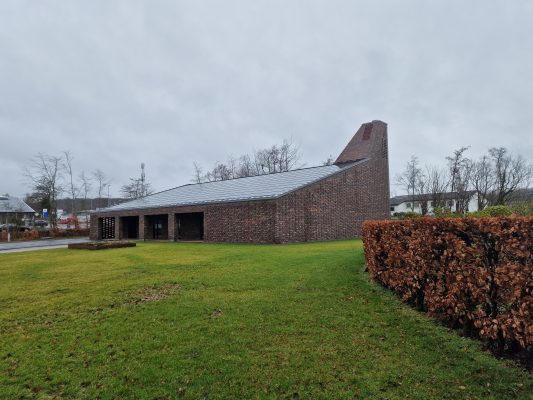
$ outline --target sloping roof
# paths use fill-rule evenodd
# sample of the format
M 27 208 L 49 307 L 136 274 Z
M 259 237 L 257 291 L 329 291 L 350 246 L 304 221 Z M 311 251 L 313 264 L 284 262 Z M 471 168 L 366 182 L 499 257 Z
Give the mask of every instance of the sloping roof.
M 407 202 L 416 201 L 420 201 L 424 200 L 428 201 L 432 199 L 432 194 L 428 193 L 424 194 L 417 194 L 413 196 L 411 195 L 404 195 L 392 197 L 390 200 L 390 205 L 395 206 Z M 455 192 L 445 192 L 440 194 L 440 198 L 443 200 L 452 200 L 457 198 L 458 194 Z M 469 191 L 468 194 L 470 195 L 474 195 L 476 191 Z
M 364 161 L 358 160 L 350 163 L 335 165 L 330 165 L 299 169 L 286 172 L 227 180 L 185 185 L 103 209 L 102 212 L 135 209 L 219 203 L 256 200 L 263 200 L 277 198 L 298 189 L 326 178 Z
M 35 211 L 25 203 L 25 202 L 18 198 L 9 196 L 0 196 L 0 213 L 16 213 L 14 212 L 23 213 L 34 213 Z

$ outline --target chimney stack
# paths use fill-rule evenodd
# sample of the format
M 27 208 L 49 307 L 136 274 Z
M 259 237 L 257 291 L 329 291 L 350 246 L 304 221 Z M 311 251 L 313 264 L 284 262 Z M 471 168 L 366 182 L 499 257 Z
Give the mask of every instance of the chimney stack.
M 335 161 L 335 164 L 340 164 L 363 159 L 376 158 L 381 158 L 388 159 L 387 127 L 386 123 L 375 119 L 374 121 L 362 124 L 361 126 L 347 145 Z

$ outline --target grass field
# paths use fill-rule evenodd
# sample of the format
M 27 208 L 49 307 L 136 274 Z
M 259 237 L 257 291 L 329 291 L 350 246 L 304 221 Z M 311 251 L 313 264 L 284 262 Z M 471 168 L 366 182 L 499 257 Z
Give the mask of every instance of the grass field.
M 0 255 L 0 398 L 71 399 L 169 399 L 180 398 L 203 399 L 235 398 L 338 399 L 356 398 L 401 399 L 531 399 L 533 380 L 531 375 L 482 351 L 479 343 L 459 336 L 404 305 L 392 294 L 369 281 L 364 269 L 361 241 L 337 242 L 275 246 L 156 243 L 140 243 L 138 247 L 100 251 L 52 250 Z

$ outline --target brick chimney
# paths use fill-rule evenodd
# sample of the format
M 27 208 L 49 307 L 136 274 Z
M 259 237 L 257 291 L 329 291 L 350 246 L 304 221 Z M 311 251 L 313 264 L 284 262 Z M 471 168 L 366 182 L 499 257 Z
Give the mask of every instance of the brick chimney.
M 347 145 L 335 161 L 335 164 L 339 164 L 367 158 L 379 158 L 387 160 L 388 156 L 387 129 L 387 124 L 378 120 L 374 120 L 374 121 L 362 124 L 361 126 Z

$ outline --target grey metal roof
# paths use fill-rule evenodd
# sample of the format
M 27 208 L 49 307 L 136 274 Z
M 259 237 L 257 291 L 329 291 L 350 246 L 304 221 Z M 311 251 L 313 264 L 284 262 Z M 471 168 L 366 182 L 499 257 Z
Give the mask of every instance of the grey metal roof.
M 7 196 L 0 195 L 0 213 L 16 213 L 14 212 L 23 213 L 34 213 L 35 211 L 30 207 L 26 203 L 20 199 L 15 197 Z
M 131 209 L 154 208 L 172 206 L 192 205 L 241 201 L 273 199 L 282 196 L 300 188 L 328 177 L 346 169 L 365 160 L 359 160 L 351 163 L 336 165 L 331 165 L 299 169 L 286 172 L 220 181 L 185 185 L 103 209 L 102 212 L 127 210 Z

